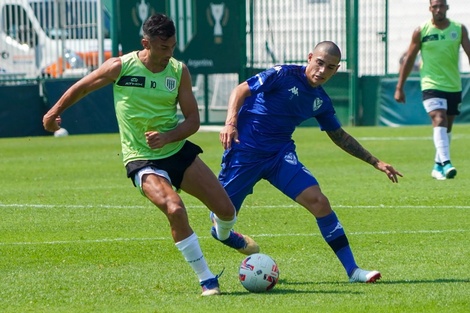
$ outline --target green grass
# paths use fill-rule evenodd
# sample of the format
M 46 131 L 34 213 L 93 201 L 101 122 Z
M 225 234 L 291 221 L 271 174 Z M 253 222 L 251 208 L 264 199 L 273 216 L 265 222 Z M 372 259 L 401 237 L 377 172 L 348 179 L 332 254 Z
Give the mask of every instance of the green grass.
M 368 150 L 405 174 L 398 184 L 392 184 L 383 173 L 341 151 L 317 128 L 300 128 L 295 135 L 300 160 L 315 174 L 346 230 L 357 261 L 363 268 L 381 270 L 383 278 L 378 284 L 350 284 L 339 262 L 321 237 L 313 217 L 266 182 L 260 182 L 244 204 L 236 228 L 254 238 L 265 252 L 276 260 L 280 269 L 280 280 L 274 290 L 265 294 L 249 294 L 238 281 L 237 270 L 243 256 L 210 238 L 208 211 L 197 200 L 181 192 L 210 268 L 216 273 L 226 268 L 220 280 L 224 296 L 203 298 L 196 277 L 175 247 L 170 237 L 168 223 L 162 213 L 141 196 L 126 177 L 121 160 L 118 134 L 59 137 L 44 137 L 0 139 L 0 312 L 305 312 L 468 312 L 470 308 L 470 269 L 469 219 L 470 162 L 468 144 L 470 137 L 470 125 L 455 125 L 452 143 L 452 160 L 459 172 L 454 180 L 436 181 L 430 177 L 434 153 L 430 126 L 391 128 L 369 127 L 347 128 Z M 190 138 L 204 149 L 203 159 L 217 173 L 222 150 L 216 133 L 201 132 Z

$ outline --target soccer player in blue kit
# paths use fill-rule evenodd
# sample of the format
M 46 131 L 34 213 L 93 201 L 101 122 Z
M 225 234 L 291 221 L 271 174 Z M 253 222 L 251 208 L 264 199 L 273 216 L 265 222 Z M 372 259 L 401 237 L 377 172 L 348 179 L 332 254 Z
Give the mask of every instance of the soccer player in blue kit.
M 225 126 L 220 133 L 220 140 L 225 150 L 222 159 L 222 167 L 219 175 L 219 179 L 232 201 L 238 213 L 245 198 L 253 192 L 254 185 L 264 178 L 286 195 L 304 207 L 315 217 L 322 235 L 342 264 L 351 282 L 360 282 L 371 283 L 381 278 L 381 272 L 364 270 L 357 265 L 343 228 L 331 206 L 328 199 L 322 192 L 316 179 L 298 159 L 292 135 L 297 126 L 311 117 L 315 117 L 319 124 L 335 144 L 350 154 L 384 172 L 394 184 L 402 174 L 390 165 L 378 159 L 365 149 L 353 137 L 343 130 L 335 115 L 335 111 L 331 100 L 321 85 L 325 83 L 337 72 L 341 58 L 341 52 L 337 45 L 329 40 L 318 44 L 308 56 L 307 66 L 293 65 L 278 65 L 254 76 L 237 86 L 230 95 Z M 229 238 L 220 242 L 243 253 L 259 253 L 259 247 L 254 240 L 232 230 Z M 217 239 L 213 226 L 212 235 Z

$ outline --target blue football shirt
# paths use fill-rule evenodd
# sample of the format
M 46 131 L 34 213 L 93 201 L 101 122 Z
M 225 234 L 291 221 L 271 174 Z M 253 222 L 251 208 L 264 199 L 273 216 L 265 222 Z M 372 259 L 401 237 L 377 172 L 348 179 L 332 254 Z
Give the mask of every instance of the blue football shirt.
M 336 130 L 341 126 L 337 118 L 330 98 L 321 86 L 313 87 L 309 84 L 305 72 L 306 66 L 292 65 L 279 65 L 262 72 L 252 77 L 247 80 L 251 93 L 240 110 L 237 125 L 240 143 L 232 145 L 235 149 L 246 150 L 261 153 L 279 152 L 284 146 L 293 142 L 292 135 L 296 127 L 306 120 L 313 117 L 317 120 L 322 130 Z

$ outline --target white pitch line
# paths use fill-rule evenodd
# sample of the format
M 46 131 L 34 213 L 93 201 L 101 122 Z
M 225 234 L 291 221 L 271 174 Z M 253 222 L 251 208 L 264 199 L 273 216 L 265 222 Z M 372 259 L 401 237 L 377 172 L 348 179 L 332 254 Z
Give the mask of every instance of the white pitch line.
M 94 240 L 49 241 L 43 242 L 22 242 L 4 243 L 0 242 L 0 246 L 13 245 L 47 245 L 70 244 L 96 243 L 136 241 L 156 241 L 171 240 L 170 237 L 155 237 L 153 238 L 106 238 Z M 4 204 L 0 203 L 0 208 L 25 208 L 46 209 L 55 208 L 76 209 L 93 208 L 116 209 L 139 209 L 150 208 L 146 206 L 131 206 L 109 205 L 57 205 L 35 204 Z M 421 205 L 417 206 L 397 206 L 375 205 L 360 205 L 356 206 L 348 205 L 337 205 L 333 208 L 345 208 L 358 209 L 363 208 L 367 209 L 392 208 L 408 209 L 412 208 L 419 209 L 449 209 L 453 208 L 460 209 L 470 209 L 470 206 L 425 206 Z M 390 231 L 368 232 L 348 232 L 348 235 L 382 235 L 407 234 L 454 233 L 468 232 L 468 230 L 460 229 L 454 230 L 429 230 L 407 231 Z M 253 234 L 252 237 L 299 237 L 320 236 L 320 233 L 312 233 L 308 234 Z M 262 206 L 245 206 L 245 208 L 258 209 L 286 208 L 301 207 L 296 204 L 285 205 L 281 204 L 280 205 Z M 190 208 L 206 208 L 200 204 L 195 206 L 190 206 Z M 200 236 L 201 239 L 208 239 L 213 237 L 207 236 Z
M 4 243 L 0 242 L 0 246 L 15 245 L 50 245 L 69 244 L 73 244 L 96 243 L 105 243 L 120 242 L 143 241 L 157 241 L 170 240 L 170 237 L 155 237 L 153 238 L 107 238 L 92 240 L 72 240 L 56 241 L 34 242 L 18 242 Z
M 433 136 L 397 136 L 395 137 L 357 137 L 355 138 L 359 141 L 367 141 L 365 140 L 374 141 L 410 141 L 433 140 Z M 457 135 L 452 135 L 452 140 L 459 139 L 465 139 L 470 137 L 466 134 L 455 134 Z
M 384 208 L 388 209 L 393 208 L 402 209 L 406 208 L 407 209 L 411 208 L 414 209 L 450 209 L 454 208 L 459 209 L 470 209 L 470 206 L 454 205 L 437 206 L 415 205 L 404 206 L 382 205 L 357 205 L 353 206 L 349 205 L 332 205 L 333 208 L 367 208 L 365 209 L 371 208 L 375 209 L 380 208 Z
M 428 141 L 429 140 L 433 140 L 433 137 L 429 136 L 423 137 L 400 137 L 396 136 L 398 137 L 358 137 L 357 140 L 360 141 L 419 141 L 424 140 Z
M 388 235 L 399 234 L 397 235 L 404 234 L 429 234 L 452 233 L 460 233 L 467 232 L 470 230 L 462 229 L 457 229 L 453 230 L 431 230 L 401 231 L 388 231 L 366 232 L 346 232 L 346 236 L 355 235 Z M 303 236 L 320 236 L 320 233 L 314 233 L 310 234 L 265 234 L 249 235 L 255 237 L 274 237 Z
M 8 207 L 17 208 L 30 208 L 47 209 L 54 208 L 77 209 L 82 209 L 86 208 L 87 209 L 94 208 L 115 209 L 113 208 L 120 209 L 140 209 L 149 208 L 146 206 L 142 206 L 134 205 L 130 206 L 114 205 L 65 205 L 43 204 L 4 204 L 0 203 L 0 208 L 10 208 Z
M 76 209 L 88 209 L 92 208 L 115 209 L 137 209 L 154 208 L 150 205 L 148 206 L 132 205 L 128 206 L 118 205 L 65 205 L 43 204 L 6 204 L 0 203 L 0 208 L 28 208 L 47 209 L 53 208 Z M 365 209 L 381 209 L 379 208 L 388 209 L 430 209 L 470 209 L 470 206 L 466 205 L 444 205 L 440 206 L 426 205 L 402 205 L 398 206 L 390 205 L 336 205 L 332 204 L 333 209 L 340 208 L 347 208 L 356 209 L 360 208 Z M 280 209 L 285 208 L 301 208 L 301 206 L 297 204 L 280 204 L 278 205 L 258 205 L 254 206 L 250 205 L 244 205 L 241 209 L 262 209 L 264 208 L 269 209 L 276 208 Z M 196 208 L 206 208 L 204 205 L 189 205 L 187 209 Z
M 18 242 L 4 243 L 0 242 L 0 246 L 16 246 L 39 245 L 53 245 L 76 244 L 110 243 L 119 242 L 146 241 L 162 241 L 171 240 L 171 237 L 156 237 L 152 238 L 107 238 L 92 240 L 74 240 L 56 241 L 34 242 Z M 347 235 L 350 236 L 373 235 L 392 235 L 425 234 L 434 234 L 457 233 L 462 233 L 467 232 L 470 230 L 462 229 L 456 229 L 454 230 L 427 230 L 405 231 L 388 231 L 366 232 L 348 232 Z M 317 237 L 322 235 L 318 233 L 300 234 L 301 233 L 294 234 L 290 233 L 291 234 L 251 234 L 249 235 L 255 238 L 260 237 Z M 212 236 L 198 236 L 199 239 L 212 239 Z

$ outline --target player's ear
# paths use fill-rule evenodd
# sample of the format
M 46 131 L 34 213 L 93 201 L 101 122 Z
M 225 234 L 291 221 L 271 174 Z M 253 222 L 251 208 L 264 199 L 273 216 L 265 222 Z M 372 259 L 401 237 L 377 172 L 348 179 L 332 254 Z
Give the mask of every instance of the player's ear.
M 142 38 L 141 41 L 141 43 L 144 49 L 148 49 L 150 48 L 149 45 L 150 44 L 148 39 L 146 38 Z
M 336 73 L 340 67 L 340 65 L 339 63 L 336 67 L 335 73 L 336 75 Z
M 307 63 L 310 63 L 312 59 L 313 55 L 313 53 L 311 52 L 308 54 Z

